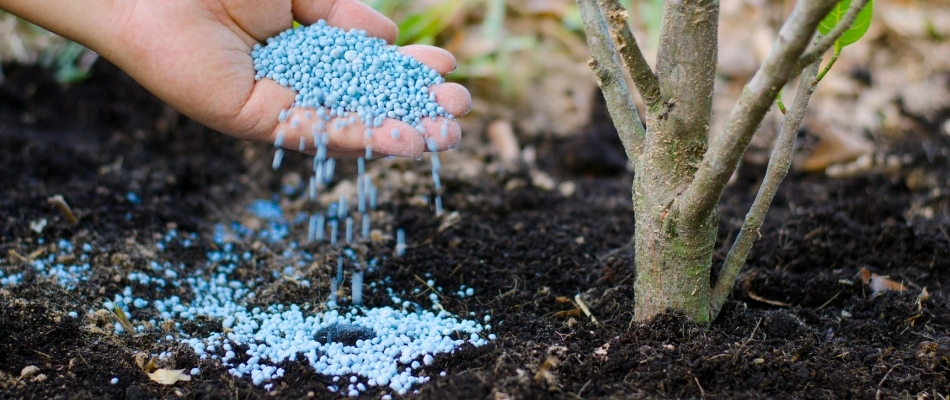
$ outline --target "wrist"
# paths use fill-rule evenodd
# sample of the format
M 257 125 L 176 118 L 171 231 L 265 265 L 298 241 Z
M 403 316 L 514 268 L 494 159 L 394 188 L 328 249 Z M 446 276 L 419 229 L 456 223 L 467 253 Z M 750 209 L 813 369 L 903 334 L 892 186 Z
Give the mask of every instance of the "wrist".
M 0 9 L 8 12 L 58 35 L 78 43 L 94 51 L 107 58 L 110 51 L 109 45 L 116 36 L 116 29 L 121 26 L 120 7 L 117 1 L 109 0 L 90 0 L 86 1 L 72 0 L 0 0 Z

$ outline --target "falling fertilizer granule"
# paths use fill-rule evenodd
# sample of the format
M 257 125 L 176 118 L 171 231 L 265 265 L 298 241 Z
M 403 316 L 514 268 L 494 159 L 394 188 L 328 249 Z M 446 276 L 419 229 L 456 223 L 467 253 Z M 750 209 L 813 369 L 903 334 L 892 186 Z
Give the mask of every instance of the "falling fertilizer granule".
M 248 210 L 269 225 L 256 230 L 238 223 L 218 226 L 205 260 L 184 262 L 165 258 L 167 248 L 189 248 L 202 241 L 197 234 L 180 234 L 173 228 L 155 243 L 155 257 L 119 278 L 121 292 L 111 293 L 102 307 L 120 316 L 113 329 L 119 335 L 151 335 L 161 350 L 150 355 L 162 360 L 174 359 L 182 344 L 188 345 L 202 362 L 184 369 L 197 377 L 216 367 L 270 390 L 286 374 L 281 365 L 295 360 L 309 364 L 315 372 L 329 377 L 328 391 L 355 397 L 375 386 L 380 394 L 407 394 L 431 375 L 420 370 L 434 362 L 437 354 L 451 353 L 465 342 L 478 347 L 495 338 L 488 323 L 460 318 L 443 309 L 439 297 L 452 294 L 428 280 L 430 305 L 419 304 L 413 294 L 389 288 L 390 279 L 378 266 L 387 256 L 358 255 L 349 247 L 370 241 L 371 213 L 377 207 L 377 190 L 365 162 L 374 154 L 368 145 L 364 157 L 357 160 L 356 198 L 341 196 L 322 211 L 288 217 L 274 201 L 258 200 Z M 328 123 L 338 127 L 363 123 L 367 137 L 388 118 L 409 124 L 421 134 L 425 118 L 445 118 L 441 134 L 446 137 L 446 123 L 454 117 L 438 104 L 430 87 L 444 82 L 439 73 L 364 32 L 330 27 L 322 20 L 311 26 L 287 30 L 252 51 L 257 80 L 270 78 L 298 93 L 293 107 L 306 109 L 302 116 L 312 125 L 312 148 L 305 138 L 286 144 L 284 132 L 277 132 L 273 168 L 280 168 L 285 148 L 314 150 L 313 174 L 302 191 L 314 203 L 333 178 L 336 161 L 328 156 Z M 27 268 L 70 291 L 88 280 L 89 263 L 99 252 L 87 243 L 76 249 L 69 240 L 59 240 L 56 252 L 35 260 Z M 313 302 L 298 304 L 261 304 L 261 294 L 283 280 L 313 292 Z M 259 270 L 259 256 L 273 251 L 288 261 L 286 265 L 260 277 L 242 272 Z M 442 214 L 441 184 L 438 175 L 441 166 L 434 141 L 426 141 L 431 153 L 436 213 Z M 334 275 L 313 274 L 318 258 L 308 249 L 327 250 L 319 259 L 333 259 Z M 392 305 L 380 307 L 365 303 L 364 285 L 370 293 L 384 291 Z M 307 251 L 287 236 L 298 225 L 308 228 Z M 395 227 L 395 256 L 404 255 L 407 249 L 405 230 Z M 0 286 L 20 285 L 25 273 L 0 273 Z M 183 327 L 207 320 L 220 321 L 220 329 L 190 330 Z M 277 119 L 299 129 L 299 115 L 283 109 Z M 68 312 L 68 317 L 83 319 L 101 310 L 97 308 Z M 460 298 L 474 295 L 474 289 L 461 287 L 457 293 Z M 252 250 L 251 242 L 267 243 L 268 248 Z M 349 276 L 350 297 L 340 295 Z M 400 130 L 391 130 L 391 137 L 399 139 Z M 343 265 L 356 267 L 347 275 Z M 155 326 L 162 326 L 166 331 L 155 333 Z M 118 377 L 107 382 L 119 384 Z

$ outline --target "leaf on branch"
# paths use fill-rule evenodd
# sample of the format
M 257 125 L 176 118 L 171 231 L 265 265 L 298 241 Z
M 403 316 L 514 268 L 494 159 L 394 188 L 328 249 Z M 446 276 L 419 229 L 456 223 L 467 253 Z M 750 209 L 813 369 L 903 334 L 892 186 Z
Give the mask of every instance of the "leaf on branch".
M 844 31 L 835 43 L 835 47 L 838 51 L 848 45 L 855 43 L 865 35 L 870 25 L 873 12 L 873 0 L 869 0 L 856 17 L 854 22 L 851 27 Z M 852 0 L 841 0 L 821 22 L 818 27 L 819 32 L 823 35 L 827 35 L 844 17 L 850 6 Z

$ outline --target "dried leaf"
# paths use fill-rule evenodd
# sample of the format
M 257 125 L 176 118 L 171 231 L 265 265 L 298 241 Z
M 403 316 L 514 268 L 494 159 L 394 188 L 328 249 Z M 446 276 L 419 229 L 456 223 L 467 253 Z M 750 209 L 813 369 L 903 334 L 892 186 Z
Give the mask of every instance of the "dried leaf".
M 556 312 L 551 315 L 555 317 L 558 318 L 576 317 L 580 316 L 581 312 L 580 308 L 575 308 L 575 309 Z
M 900 89 L 900 93 L 901 109 L 909 115 L 921 118 L 931 123 L 941 123 L 946 109 L 950 109 L 950 77 L 939 75 L 916 82 L 909 82 Z
M 146 372 L 151 372 L 147 370 L 146 369 L 146 365 L 148 357 L 146 353 L 140 353 L 142 352 L 134 354 L 133 358 L 136 365 L 141 369 Z
M 882 12 L 877 14 L 887 28 L 903 38 L 923 38 L 942 37 L 950 35 L 950 11 L 943 7 L 918 7 L 911 5 L 906 5 L 890 3 L 884 3 Z
M 890 279 L 886 276 L 880 276 L 871 272 L 865 268 L 861 268 L 860 274 L 862 282 L 870 287 L 874 295 L 876 295 L 888 290 L 902 291 L 906 290 L 906 287 L 900 283 Z
M 180 381 L 190 381 L 191 377 L 184 373 L 183 374 L 184 369 L 173 370 L 167 369 L 158 369 L 151 373 L 148 373 L 149 378 L 153 381 L 163 385 L 173 385 Z
M 875 274 L 872 274 L 871 277 L 870 287 L 875 294 L 888 290 L 903 291 L 906 289 L 905 286 L 898 282 L 892 280 L 885 276 L 879 276 Z
M 811 124 L 810 128 L 820 137 L 819 142 L 808 159 L 804 163 L 803 170 L 810 172 L 822 171 L 830 165 L 840 163 L 852 161 L 863 155 L 870 153 L 873 149 L 873 144 L 862 137 L 844 132 L 832 126 L 821 124 Z
M 558 359 L 552 356 L 548 356 L 541 365 L 538 372 L 534 375 L 534 380 L 538 382 L 542 382 L 543 381 L 550 385 L 556 384 L 556 376 L 551 373 L 551 369 L 556 368 L 558 364 Z
M 917 302 L 916 302 L 919 310 L 923 309 L 923 304 L 929 300 L 930 296 L 929 292 L 925 286 L 921 291 L 920 295 L 918 297 Z
M 489 124 L 486 129 L 486 134 L 498 159 L 504 163 L 512 165 L 517 162 L 520 157 L 520 147 L 511 122 L 507 120 L 501 119 Z
M 143 371 L 149 374 L 157 370 L 158 368 L 157 359 L 158 358 L 154 357 L 148 361 L 148 363 L 143 366 Z
M 862 268 L 859 272 L 859 274 L 861 278 L 862 283 L 866 285 L 870 283 L 871 276 L 871 272 L 867 269 L 866 268 Z

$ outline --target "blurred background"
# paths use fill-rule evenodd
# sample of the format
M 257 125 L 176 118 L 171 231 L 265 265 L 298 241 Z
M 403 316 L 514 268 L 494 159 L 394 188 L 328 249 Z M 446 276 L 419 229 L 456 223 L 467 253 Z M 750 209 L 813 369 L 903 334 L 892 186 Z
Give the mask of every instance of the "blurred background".
M 594 78 L 585 63 L 589 53 L 574 0 L 368 0 L 364 1 L 390 17 L 401 27 L 397 44 L 422 43 L 444 47 L 456 55 L 460 66 L 448 79 L 465 84 L 474 95 L 474 111 L 462 120 L 464 133 L 462 152 L 488 159 L 522 158 L 526 148 L 529 152 L 551 140 L 566 140 L 584 133 L 585 128 L 605 117 Z M 874 21 L 867 36 L 857 44 L 847 47 L 812 101 L 796 169 L 810 171 L 827 171 L 828 167 L 865 158 L 857 170 L 886 168 L 886 154 L 879 154 L 888 143 L 912 131 L 927 130 L 950 135 L 950 40 L 950 0 L 878 0 L 875 4 Z M 721 2 L 720 55 L 713 131 L 714 135 L 741 90 L 770 49 L 775 33 L 795 2 L 780 0 L 728 0 Z M 37 64 L 53 70 L 58 81 L 65 85 L 87 79 L 97 54 L 7 14 L 0 14 L 0 64 Z M 633 30 L 650 63 L 654 63 L 662 13 L 662 0 L 625 0 Z M 766 119 L 746 160 L 763 163 L 779 117 L 774 110 Z M 855 167 L 832 169 L 831 174 L 853 174 Z M 619 141 L 608 145 L 619 152 Z

